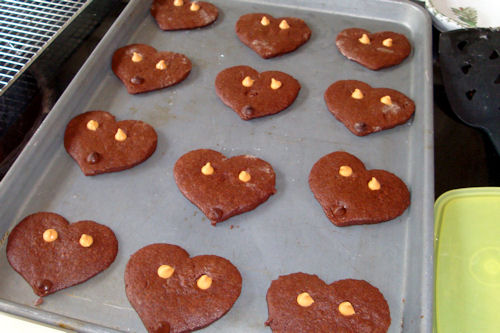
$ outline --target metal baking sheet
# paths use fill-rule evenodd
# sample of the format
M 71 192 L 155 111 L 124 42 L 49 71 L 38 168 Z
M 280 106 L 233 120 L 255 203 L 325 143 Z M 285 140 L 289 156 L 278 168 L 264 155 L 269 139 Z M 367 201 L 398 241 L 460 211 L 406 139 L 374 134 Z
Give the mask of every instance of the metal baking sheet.
M 0 185 L 0 231 L 4 234 L 0 259 L 0 310 L 85 332 L 97 332 L 114 330 L 140 332 L 145 330 L 139 318 L 128 302 L 124 291 L 123 274 L 128 257 L 141 247 L 156 242 L 179 244 L 192 255 L 215 254 L 230 259 L 242 272 L 243 284 L 241 296 L 227 315 L 206 328 L 205 332 L 271 332 L 264 324 L 267 318 L 266 292 L 272 280 L 282 275 L 300 271 L 318 275 L 328 283 L 343 278 L 365 279 L 380 289 L 388 301 L 392 319 L 390 331 L 430 332 L 432 319 L 433 155 L 431 44 L 431 23 L 425 11 L 409 2 L 380 0 L 322 1 L 277 0 L 272 2 L 212 0 L 220 9 L 220 17 L 212 26 L 197 30 L 168 32 L 159 30 L 149 13 L 150 1 L 131 1 L 65 92 Z M 8 233 L 24 216 L 39 211 L 51 211 L 64 215 L 70 222 L 90 218 L 114 229 L 119 241 L 119 254 L 111 267 L 87 282 L 46 297 L 42 306 L 34 306 L 36 297 L 27 283 L 7 263 L 4 249 Z M 388 223 L 340 228 L 330 223 L 309 189 L 308 176 L 312 165 L 323 155 L 338 150 L 345 150 L 358 156 L 369 168 L 386 169 L 398 175 L 409 186 L 412 196 L 411 207 L 400 217 Z M 235 217 L 215 227 L 178 190 L 172 174 L 174 163 L 183 154 L 196 148 L 212 148 L 229 156 L 253 154 L 271 163 L 277 174 L 277 194 L 253 211 Z M 157 151 L 145 162 L 130 170 L 86 178 L 63 148 L 63 132 L 68 121 L 77 114 L 97 109 L 110 111 L 120 119 L 139 119 L 154 125 L 159 135 Z M 328 112 L 322 95 L 330 84 L 339 79 L 364 80 L 373 86 L 399 89 L 416 102 L 416 115 L 406 125 L 364 137 L 355 137 Z M 298 98 L 290 108 L 276 115 L 244 122 L 215 95 L 214 80 L 217 73 L 228 67 L 246 63 L 260 71 L 281 70 L 297 78 L 302 85 Z M 168 89 L 134 96 L 128 94 L 109 66 L 114 49 L 130 43 L 147 43 L 157 48 L 186 54 L 193 62 L 193 70 L 184 82 Z M 262 59 L 240 42 L 233 31 L 239 16 L 250 12 L 265 12 L 275 16 L 295 16 L 303 18 L 312 30 L 312 39 L 295 52 L 269 60 Z M 413 46 L 412 54 L 399 66 L 374 72 L 344 58 L 333 45 L 336 35 L 347 27 L 361 27 L 372 31 L 391 30 L 407 34 Z

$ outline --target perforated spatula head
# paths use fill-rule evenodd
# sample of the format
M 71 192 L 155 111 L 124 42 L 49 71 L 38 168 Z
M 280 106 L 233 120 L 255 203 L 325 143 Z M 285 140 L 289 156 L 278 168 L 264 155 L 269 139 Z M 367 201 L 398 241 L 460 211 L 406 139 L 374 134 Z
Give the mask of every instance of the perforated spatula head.
M 465 29 L 446 32 L 440 35 L 439 46 L 439 59 L 445 90 L 452 109 L 459 118 L 469 125 L 485 130 L 493 142 L 500 155 L 500 30 L 484 29 Z

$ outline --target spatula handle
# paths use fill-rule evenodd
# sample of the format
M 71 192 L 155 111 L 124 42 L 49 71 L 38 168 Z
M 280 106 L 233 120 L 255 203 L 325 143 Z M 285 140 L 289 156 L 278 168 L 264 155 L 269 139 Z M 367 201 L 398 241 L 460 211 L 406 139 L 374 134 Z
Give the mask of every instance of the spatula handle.
M 498 154 L 500 154 L 500 122 L 496 122 L 494 123 L 490 123 L 487 128 L 486 131 L 490 137 L 493 143 Z

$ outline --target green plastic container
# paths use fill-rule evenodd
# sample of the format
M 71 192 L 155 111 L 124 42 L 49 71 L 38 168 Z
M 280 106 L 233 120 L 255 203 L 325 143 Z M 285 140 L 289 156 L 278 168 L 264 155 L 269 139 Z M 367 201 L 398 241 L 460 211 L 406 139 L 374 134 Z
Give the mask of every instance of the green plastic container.
M 434 332 L 441 333 L 476 333 L 500 333 L 500 187 L 488 187 L 486 188 L 469 188 L 450 191 L 443 194 L 435 201 L 435 238 L 434 242 L 435 298 Z

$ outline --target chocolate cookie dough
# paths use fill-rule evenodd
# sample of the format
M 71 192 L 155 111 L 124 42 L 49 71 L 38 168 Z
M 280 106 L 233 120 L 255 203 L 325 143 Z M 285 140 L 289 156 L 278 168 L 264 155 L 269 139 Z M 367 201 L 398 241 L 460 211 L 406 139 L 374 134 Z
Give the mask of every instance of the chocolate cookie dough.
M 218 15 L 218 11 L 217 7 L 210 3 L 201 1 L 173 0 L 154 0 L 150 11 L 161 30 L 174 30 L 193 29 L 209 25 L 217 19 Z
M 223 103 L 232 108 L 243 120 L 247 120 L 277 113 L 285 109 L 293 103 L 297 96 L 301 87 L 298 81 L 291 76 L 285 73 L 277 71 L 268 71 L 260 73 L 249 66 L 235 66 L 221 71 L 217 76 L 215 82 L 216 92 Z
M 246 45 L 252 49 L 264 59 L 275 57 L 293 51 L 308 41 L 311 35 L 311 31 L 307 25 L 301 18 L 289 17 L 274 18 L 273 16 L 263 13 L 252 13 L 241 16 L 237 22 L 235 27 L 238 38 Z
M 275 185 L 275 172 L 270 164 L 254 156 L 244 155 L 228 158 L 216 151 L 207 149 L 199 149 L 187 153 L 178 159 L 174 167 L 174 173 L 175 181 L 183 195 L 200 209 L 214 225 L 236 215 L 252 210 L 265 201 L 276 192 Z
M 12 231 L 9 236 L 6 251 L 8 260 L 13 269 L 21 275 L 31 286 L 35 294 L 39 296 L 46 296 L 62 289 L 84 282 L 109 267 L 115 259 L 118 249 L 118 242 L 112 230 L 105 226 L 92 221 L 82 221 L 70 224 L 65 218 L 55 213 L 39 212 L 24 218 Z
M 349 80 L 338 81 L 329 86 L 324 95 L 325 102 L 330 112 L 354 134 L 358 136 L 364 136 L 376 132 L 395 127 L 408 121 L 415 111 L 415 105 L 413 101 L 403 94 L 396 90 L 385 88 L 373 88 L 369 85 L 361 81 Z
M 148 45 L 142 44 L 132 44 L 118 49 L 114 53 L 112 59 L 112 70 L 123 83 L 130 94 L 134 94 L 147 92 L 164 88 L 174 85 L 184 80 L 190 73 L 192 66 L 190 61 L 185 55 L 166 51 L 159 52 L 154 48 Z
M 302 273 L 295 273 L 285 276 L 281 276 L 272 282 L 266 296 L 268 307 L 268 319 L 265 324 L 270 326 L 273 332 L 316 332 L 320 333 L 341 332 L 371 332 L 378 333 L 387 332 L 391 322 L 389 306 L 381 292 L 366 281 L 350 279 L 336 281 L 329 285 L 323 282 L 318 276 Z
M 227 313 L 236 301 L 240 294 L 242 285 L 242 278 L 237 268 L 229 260 L 213 255 L 202 255 L 190 258 L 188 253 L 179 246 L 167 244 L 151 244 L 139 250 L 131 256 L 125 270 L 125 290 L 129 301 L 138 314 L 146 328 L 150 333 L 163 332 L 175 333 L 188 332 L 205 327 L 217 320 Z
M 90 111 L 74 117 L 67 125 L 64 137 L 64 145 L 66 150 L 79 165 L 83 173 L 88 176 L 104 173 L 119 171 L 130 168 L 144 161 L 152 155 L 156 148 L 157 142 L 157 134 L 151 126 L 141 121 L 127 120 L 117 122 L 112 114 L 104 111 Z
M 366 30 L 358 28 L 350 28 L 342 31 L 337 35 L 336 42 L 336 46 L 343 55 L 349 59 L 355 61 L 372 70 L 377 70 L 399 64 L 411 53 L 411 46 L 407 38 L 403 35 L 395 32 L 387 31 L 372 33 Z
M 392 173 L 382 170 L 367 170 L 362 162 L 353 155 L 346 152 L 337 151 L 326 155 L 317 161 L 312 168 L 309 177 L 309 185 L 315 197 L 332 223 L 338 226 L 345 226 L 361 224 L 372 224 L 391 220 L 401 215 L 410 204 L 410 194 L 404 182 Z

